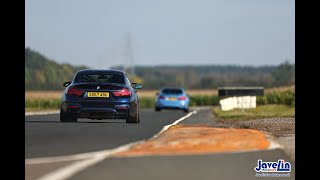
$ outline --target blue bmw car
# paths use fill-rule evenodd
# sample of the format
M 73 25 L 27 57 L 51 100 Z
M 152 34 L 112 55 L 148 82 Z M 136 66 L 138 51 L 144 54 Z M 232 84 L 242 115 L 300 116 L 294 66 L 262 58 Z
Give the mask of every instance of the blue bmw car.
M 140 119 L 139 98 L 136 90 L 142 88 L 142 85 L 138 83 L 131 83 L 125 72 L 116 70 L 107 70 L 85 69 L 77 72 L 74 77 L 72 82 L 66 82 L 63 84 L 66 88 L 62 95 L 62 102 L 60 112 L 60 122 L 77 122 L 77 118 L 99 119 L 97 120 L 106 119 L 126 119 L 126 123 L 139 123 Z
M 155 108 L 155 111 L 160 111 L 163 109 L 179 109 L 185 111 L 183 112 L 188 112 L 189 110 L 189 98 L 184 89 L 182 88 L 162 88 L 159 93 L 157 93 Z

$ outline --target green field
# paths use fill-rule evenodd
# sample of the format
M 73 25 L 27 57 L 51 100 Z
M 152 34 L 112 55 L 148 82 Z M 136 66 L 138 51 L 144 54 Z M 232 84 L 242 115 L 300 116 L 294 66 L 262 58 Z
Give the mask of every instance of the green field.
M 60 98 L 42 99 L 38 98 L 40 99 L 26 99 L 25 102 L 25 111 L 28 112 L 33 111 L 50 110 L 56 110 L 60 108 L 61 100 Z
M 57 110 L 60 106 L 61 100 L 60 101 L 62 91 L 26 91 L 25 94 L 25 111 L 35 111 L 53 109 Z M 257 105 L 263 105 L 274 104 L 285 105 L 290 106 L 294 108 L 295 106 L 295 90 L 293 85 L 288 87 L 274 88 L 265 90 L 265 95 L 261 97 L 259 95 L 257 98 Z M 220 98 L 218 96 L 216 90 L 208 91 L 200 91 L 198 90 L 194 91 L 190 90 L 190 106 L 218 106 Z M 155 95 L 156 90 L 151 91 L 139 91 L 140 101 L 140 108 L 154 108 L 155 102 Z

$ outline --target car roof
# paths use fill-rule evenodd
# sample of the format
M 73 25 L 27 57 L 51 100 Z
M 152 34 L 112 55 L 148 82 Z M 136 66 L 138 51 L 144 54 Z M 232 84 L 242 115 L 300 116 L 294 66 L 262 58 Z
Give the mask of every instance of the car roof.
M 105 73 L 109 73 L 122 74 L 126 74 L 124 71 L 111 69 L 83 69 L 81 70 L 80 70 L 76 73 L 96 73 L 100 72 Z

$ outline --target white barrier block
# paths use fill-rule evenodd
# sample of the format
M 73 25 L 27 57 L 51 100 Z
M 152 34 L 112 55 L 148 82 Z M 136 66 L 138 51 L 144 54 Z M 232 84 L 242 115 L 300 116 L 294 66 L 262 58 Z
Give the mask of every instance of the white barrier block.
M 251 96 L 250 101 L 251 99 L 250 104 L 250 108 L 256 108 L 256 96 Z
M 223 111 L 227 111 L 235 108 L 244 109 L 252 108 L 256 108 L 256 96 L 242 96 L 238 97 L 231 97 L 224 99 L 223 99 L 219 101 L 221 106 L 221 108 Z
M 219 101 L 221 106 L 221 109 L 224 111 L 230 110 L 236 108 L 237 106 L 237 98 L 235 97 L 230 97 Z

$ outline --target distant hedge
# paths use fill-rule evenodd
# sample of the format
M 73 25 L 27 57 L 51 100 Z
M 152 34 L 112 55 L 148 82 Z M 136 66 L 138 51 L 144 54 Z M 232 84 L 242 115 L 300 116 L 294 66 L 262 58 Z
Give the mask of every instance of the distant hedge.
M 60 109 L 61 99 L 27 99 L 29 100 L 25 100 L 25 108 L 36 110 L 55 109 Z
M 215 105 L 219 105 L 219 100 L 220 100 L 218 96 L 216 95 L 200 95 L 196 96 L 190 96 L 190 104 L 188 105 L 193 106 L 202 106 Z
M 258 105 L 275 104 L 282 104 L 290 106 L 295 106 L 295 91 L 293 90 L 288 90 L 281 92 L 275 91 L 268 93 L 267 92 L 264 96 L 258 97 L 257 98 L 257 103 Z
M 144 97 L 140 98 L 140 108 L 154 108 L 155 106 L 155 97 Z

